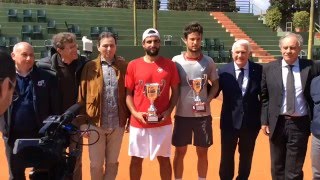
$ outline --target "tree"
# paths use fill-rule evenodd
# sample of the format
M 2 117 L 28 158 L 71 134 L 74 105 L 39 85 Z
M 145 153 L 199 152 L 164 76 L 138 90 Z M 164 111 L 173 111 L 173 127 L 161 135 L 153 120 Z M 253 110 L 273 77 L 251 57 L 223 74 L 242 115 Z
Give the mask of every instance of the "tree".
M 298 11 L 294 13 L 293 18 L 293 25 L 296 29 L 296 31 L 306 31 L 309 26 L 309 13 L 306 11 Z
M 280 24 L 282 17 L 282 15 L 280 11 L 277 7 L 274 7 L 274 8 L 267 10 L 266 17 L 265 15 L 266 21 L 266 25 L 275 31 L 276 31 L 278 27 Z
M 270 0 L 270 5 L 269 9 L 276 7 L 279 9 L 283 16 L 284 17 L 283 20 L 290 21 L 292 20 L 293 14 L 294 13 L 298 11 L 310 11 L 311 1 L 312 0 Z M 316 10 L 318 7 L 318 1 L 320 0 L 315 0 Z

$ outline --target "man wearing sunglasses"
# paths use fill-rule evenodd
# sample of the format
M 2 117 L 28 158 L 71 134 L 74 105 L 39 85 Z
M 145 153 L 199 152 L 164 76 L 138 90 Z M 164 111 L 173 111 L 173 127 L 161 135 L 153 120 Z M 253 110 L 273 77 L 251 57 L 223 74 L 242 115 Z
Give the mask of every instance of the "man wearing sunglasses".
M 59 103 L 57 100 L 59 95 L 57 88 L 57 81 L 55 75 L 39 68 L 34 65 L 35 60 L 33 47 L 28 42 L 20 42 L 15 45 L 11 54 L 11 56 L 15 64 L 16 70 L 16 85 L 15 89 L 20 97 L 15 99 L 4 115 L 4 120 L 5 124 L 3 133 L 10 176 L 10 179 L 17 179 L 21 180 L 25 179 L 25 164 L 23 163 L 24 157 L 19 154 L 13 154 L 13 148 L 16 139 L 30 139 L 39 137 L 38 132 L 43 125 L 42 121 L 50 115 L 59 114 Z
M 0 50 L 0 59 L 1 63 L 0 70 L 0 120 L 0 124 L 4 123 L 3 122 L 2 117 L 3 114 L 10 105 L 11 103 L 12 102 L 16 78 L 15 77 L 15 70 L 14 63 L 11 58 L 9 54 L 5 51 L 4 50 Z

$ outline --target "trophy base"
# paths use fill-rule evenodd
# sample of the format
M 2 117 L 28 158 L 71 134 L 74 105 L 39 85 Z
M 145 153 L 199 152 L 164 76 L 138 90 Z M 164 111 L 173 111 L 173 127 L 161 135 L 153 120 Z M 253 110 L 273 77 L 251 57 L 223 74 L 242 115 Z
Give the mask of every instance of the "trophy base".
M 196 103 L 198 104 L 194 104 L 193 107 L 193 111 L 196 112 L 206 112 L 206 108 L 205 103 Z
M 145 115 L 147 116 L 144 116 L 145 121 L 148 123 L 152 124 L 159 123 L 163 117 L 161 116 L 162 117 L 156 116 L 151 116 Z

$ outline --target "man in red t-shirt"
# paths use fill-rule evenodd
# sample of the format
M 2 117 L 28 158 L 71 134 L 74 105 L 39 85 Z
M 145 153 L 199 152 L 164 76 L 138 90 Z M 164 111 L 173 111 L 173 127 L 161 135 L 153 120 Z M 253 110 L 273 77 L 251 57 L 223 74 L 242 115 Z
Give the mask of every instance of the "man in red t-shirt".
M 172 175 L 171 163 L 169 158 L 171 153 L 171 144 L 172 130 L 171 113 L 177 101 L 179 95 L 178 92 L 179 76 L 175 64 L 169 59 L 167 59 L 158 55 L 160 47 L 160 34 L 156 29 L 150 28 L 143 33 L 142 40 L 142 45 L 145 51 L 145 55 L 130 62 L 127 69 L 125 81 L 125 85 L 127 89 L 127 95 L 126 99 L 127 105 L 131 113 L 130 124 L 129 147 L 129 155 L 131 156 L 130 171 L 130 180 L 141 179 L 142 169 L 142 165 L 143 159 L 149 156 L 152 161 L 156 156 L 159 162 L 161 179 L 171 179 Z M 156 99 L 151 103 L 155 99 L 150 96 L 158 94 Z M 153 103 L 156 110 L 152 108 Z M 149 94 L 149 98 L 145 96 Z

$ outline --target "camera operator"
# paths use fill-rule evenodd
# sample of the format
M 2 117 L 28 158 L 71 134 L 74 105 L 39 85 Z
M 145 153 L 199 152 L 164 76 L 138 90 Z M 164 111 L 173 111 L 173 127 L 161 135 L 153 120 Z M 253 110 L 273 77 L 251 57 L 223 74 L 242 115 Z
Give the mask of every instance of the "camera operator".
M 14 98 L 12 98 L 13 95 L 16 82 L 14 62 L 10 56 L 5 50 L 1 49 L 0 50 L 0 60 L 1 64 L 0 69 L 0 127 L 3 122 L 2 117 L 3 114 L 9 106 Z
M 42 125 L 42 121 L 50 115 L 59 113 L 59 103 L 56 97 L 60 97 L 57 90 L 57 80 L 54 74 L 37 68 L 34 64 L 34 49 L 28 42 L 20 42 L 15 45 L 11 54 L 11 56 L 15 63 L 16 71 L 16 90 L 19 96 L 12 104 L 4 115 L 5 124 L 3 133 L 5 145 L 10 177 L 11 180 L 16 179 L 21 180 L 25 179 L 25 173 L 26 164 L 24 164 L 24 158 L 18 154 L 13 154 L 14 143 L 16 139 L 30 139 L 39 137 L 38 132 Z
M 61 113 L 67 110 L 71 106 L 77 102 L 78 90 L 80 82 L 81 72 L 83 67 L 87 61 L 87 58 L 79 55 L 77 52 L 78 48 L 76 40 L 76 36 L 72 33 L 66 32 L 62 32 L 53 36 L 52 40 L 53 44 L 53 48 L 51 48 L 51 56 L 41 59 L 37 64 L 37 66 L 48 71 L 51 71 L 56 73 L 58 80 L 60 96 L 61 106 L 62 108 L 60 112 Z M 81 155 L 79 155 L 73 172 L 73 178 L 70 177 L 70 179 L 77 180 L 82 180 L 82 168 Z M 82 138 L 80 138 L 79 134 L 75 134 L 75 135 L 71 137 L 69 148 L 69 152 L 76 149 L 77 142 L 82 143 Z M 72 122 L 75 126 L 79 128 L 81 122 L 76 120 Z M 81 149 L 81 147 L 78 148 Z

